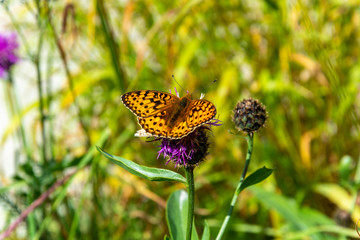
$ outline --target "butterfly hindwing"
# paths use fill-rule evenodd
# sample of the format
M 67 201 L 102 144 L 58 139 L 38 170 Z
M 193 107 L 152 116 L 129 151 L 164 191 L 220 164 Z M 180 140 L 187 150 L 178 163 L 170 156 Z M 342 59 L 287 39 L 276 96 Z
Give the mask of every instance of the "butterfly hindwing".
M 162 115 L 157 115 L 153 116 L 144 118 L 139 118 L 138 120 L 139 124 L 146 132 L 151 134 L 154 136 L 162 136 L 166 137 L 167 136 L 170 129 L 168 128 L 166 124 L 165 119 Z
M 168 135 L 168 137 L 176 139 L 181 138 L 187 135 L 193 131 L 194 129 L 188 127 L 187 122 L 186 124 L 186 120 L 184 117 L 183 121 L 179 121 L 172 127 L 171 131 Z

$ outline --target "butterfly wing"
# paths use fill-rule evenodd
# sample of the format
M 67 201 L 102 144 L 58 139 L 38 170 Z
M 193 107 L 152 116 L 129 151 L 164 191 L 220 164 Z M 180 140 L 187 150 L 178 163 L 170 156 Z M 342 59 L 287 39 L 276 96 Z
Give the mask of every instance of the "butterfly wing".
M 189 107 L 188 114 L 186 118 L 186 122 L 188 127 L 191 128 L 195 128 L 199 126 L 208 122 L 215 117 L 217 112 L 216 109 L 215 105 L 209 101 L 202 99 L 198 100 L 193 100 L 191 101 L 191 105 Z
M 141 90 L 129 92 L 121 96 L 122 101 L 126 107 L 132 111 L 135 115 L 141 118 L 144 118 L 157 115 L 162 111 L 170 107 L 174 104 L 179 101 L 178 97 L 172 94 L 164 92 L 151 90 Z
M 146 133 L 150 134 L 152 136 L 167 137 L 168 133 L 170 129 L 169 128 L 166 124 L 166 116 L 167 112 L 168 111 L 164 110 L 155 115 L 148 117 L 143 118 L 139 117 L 138 120 L 139 125 L 144 129 Z
M 187 125 L 186 119 L 185 118 L 176 123 L 168 134 L 168 137 L 171 138 L 175 139 L 179 139 L 184 137 L 196 129 L 194 128 L 189 128 Z

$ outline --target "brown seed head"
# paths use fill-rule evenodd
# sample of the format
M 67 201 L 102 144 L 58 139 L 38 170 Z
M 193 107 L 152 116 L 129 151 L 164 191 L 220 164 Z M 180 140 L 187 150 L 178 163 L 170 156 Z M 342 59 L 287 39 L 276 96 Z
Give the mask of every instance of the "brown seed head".
M 233 111 L 233 121 L 235 125 L 236 128 L 240 130 L 248 133 L 256 131 L 261 127 L 264 126 L 265 122 L 267 118 L 266 109 L 257 99 L 247 98 L 249 99 L 245 99 L 242 101 L 237 103 L 237 104 Z

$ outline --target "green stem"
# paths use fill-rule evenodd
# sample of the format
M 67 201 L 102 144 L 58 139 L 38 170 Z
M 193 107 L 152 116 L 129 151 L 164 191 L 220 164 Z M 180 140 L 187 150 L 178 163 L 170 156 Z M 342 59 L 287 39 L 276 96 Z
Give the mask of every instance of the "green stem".
M 87 149 L 90 148 L 91 144 L 90 134 L 90 130 L 84 120 L 83 113 L 83 112 L 79 104 L 78 105 L 77 95 L 75 91 L 74 85 L 74 81 L 69 69 L 67 56 L 65 50 L 53 24 L 52 20 L 52 16 L 50 7 L 45 0 L 46 6 L 46 13 L 48 20 L 49 26 L 52 32 L 54 39 L 56 45 L 59 52 L 62 63 L 64 67 L 68 82 L 70 92 L 72 96 L 74 104 L 75 109 L 77 113 L 78 120 L 81 126 L 86 138 L 86 145 Z
M 360 188 L 358 187 L 360 182 L 360 159 L 359 157 L 357 164 L 356 170 L 355 171 L 354 182 L 355 184 L 353 190 L 353 198 L 350 210 L 350 214 L 352 214 L 354 211 L 357 204 L 357 200 L 359 195 Z
M 8 15 L 17 33 L 21 40 L 21 45 L 24 46 L 25 50 L 27 54 L 31 59 L 33 58 L 33 54 L 31 53 L 29 45 L 27 41 L 27 39 L 24 35 L 22 31 L 21 26 L 16 20 L 16 18 L 12 13 L 9 8 L 8 3 L 3 3 L 4 8 Z M 27 2 L 26 0 L 25 2 Z
M 54 151 L 54 137 L 53 130 L 54 132 L 53 117 L 51 111 L 51 104 L 53 99 L 52 88 L 52 79 L 51 74 L 53 66 L 53 61 L 54 57 L 52 51 L 50 51 L 47 60 L 47 70 L 45 80 L 46 85 L 45 92 L 45 96 L 47 96 L 46 107 L 48 116 L 47 120 L 48 126 L 48 132 L 47 130 L 48 136 L 47 135 L 48 141 L 48 148 L 50 152 L 50 158 L 53 162 L 55 158 Z
M 188 214 L 187 229 L 186 238 L 187 240 L 191 240 L 192 230 L 193 223 L 194 209 L 194 185 L 194 179 L 193 172 L 194 168 L 193 166 L 189 166 L 185 168 L 185 170 L 188 188 L 188 197 L 189 195 L 188 202 Z
M 11 68 L 8 72 L 8 81 L 7 88 L 5 91 L 5 95 L 6 95 L 9 102 L 10 112 L 12 118 L 17 118 L 19 122 L 19 137 L 26 154 L 27 159 L 30 160 L 31 158 L 31 151 L 27 143 L 25 133 L 23 126 L 21 114 L 17 96 L 16 94 L 15 87 L 12 76 L 12 73 Z
M 249 133 L 247 137 L 246 138 L 248 146 L 245 164 L 241 177 L 233 196 L 228 212 L 226 216 L 218 234 L 216 240 L 220 240 L 222 237 L 224 233 L 229 221 L 235 205 L 240 192 L 241 186 L 245 178 L 247 172 L 251 157 L 253 148 L 253 133 Z
M 31 159 L 31 152 L 29 147 L 26 141 L 25 134 L 22 122 L 20 110 L 18 101 L 15 90 L 11 69 L 8 71 L 9 85 L 8 83 L 9 90 L 6 94 L 10 103 L 11 112 L 12 116 L 10 117 L 15 117 L 16 115 L 19 119 L 19 126 L 20 138 L 22 142 L 24 148 L 26 152 L 27 160 Z M 24 46 L 27 53 L 30 58 L 32 58 L 33 57 L 30 51 L 29 45 L 26 40 L 20 26 L 16 20 L 16 19 L 12 13 L 9 8 L 8 3 L 3 3 L 4 8 L 8 15 L 16 31 L 22 42 L 23 47 Z
M 105 34 L 106 41 L 110 51 L 113 67 L 117 76 L 120 89 L 123 91 L 125 90 L 125 84 L 126 80 L 125 75 L 120 62 L 119 52 L 119 48 L 114 38 L 108 19 L 105 9 L 103 0 L 97 0 L 96 3 L 97 11 L 100 18 L 102 27 Z
M 33 212 L 28 215 L 27 220 L 28 226 L 27 226 L 29 237 L 31 240 L 35 236 L 36 230 L 35 217 Z M 27 195 L 27 200 L 29 207 L 31 204 L 34 200 L 32 195 L 31 193 Z
M 42 21 L 41 8 L 40 3 L 39 1 L 35 1 L 37 9 L 37 23 L 40 31 L 39 32 L 39 36 L 36 56 L 33 57 L 34 62 L 36 67 L 37 79 L 37 83 L 39 103 L 40 124 L 41 130 L 41 134 L 42 142 L 41 151 L 43 163 L 47 161 L 46 156 L 46 145 L 47 141 L 46 140 L 45 125 L 45 121 L 44 104 L 43 100 L 42 81 L 42 77 L 40 63 L 41 53 L 43 44 L 44 34 L 44 33 L 46 29 L 46 25 L 44 21 Z
M 46 146 L 47 140 L 46 142 L 45 123 L 44 103 L 43 100 L 42 81 L 41 71 L 40 66 L 40 61 L 39 56 L 40 58 L 42 36 L 40 36 L 40 38 L 38 48 L 38 54 L 37 54 L 35 62 L 37 75 L 37 83 L 39 103 L 40 123 L 41 130 L 42 144 L 41 151 L 42 149 L 42 158 L 45 163 L 47 161 L 46 154 Z

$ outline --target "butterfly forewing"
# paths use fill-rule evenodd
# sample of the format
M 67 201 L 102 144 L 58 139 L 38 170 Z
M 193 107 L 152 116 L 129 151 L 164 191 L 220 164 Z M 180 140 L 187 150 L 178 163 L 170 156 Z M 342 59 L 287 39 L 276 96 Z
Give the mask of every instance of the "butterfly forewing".
M 209 101 L 200 99 L 202 100 L 192 100 L 191 105 L 190 104 L 188 115 L 186 119 L 188 127 L 190 128 L 194 128 L 202 124 L 206 123 L 212 119 L 216 116 L 216 109 L 214 104 Z
M 157 114 L 163 110 L 169 107 L 180 99 L 177 96 L 167 93 L 159 91 L 147 90 L 141 90 L 139 91 L 133 91 L 125 94 L 121 97 L 124 104 L 127 107 L 138 117 L 146 117 L 153 116 Z

